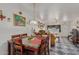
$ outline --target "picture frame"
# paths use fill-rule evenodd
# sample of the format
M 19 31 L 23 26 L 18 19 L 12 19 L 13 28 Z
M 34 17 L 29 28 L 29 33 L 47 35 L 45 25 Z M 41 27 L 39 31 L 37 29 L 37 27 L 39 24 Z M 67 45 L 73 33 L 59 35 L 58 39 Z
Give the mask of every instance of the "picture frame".
M 14 19 L 14 26 L 25 26 L 26 24 L 26 18 L 20 15 L 15 14 L 13 15 Z
M 60 32 L 61 32 L 61 25 L 49 25 L 48 24 L 47 29 L 51 28 L 56 29 Z
M 3 10 L 0 10 L 0 21 L 2 21 L 7 17 L 3 15 Z

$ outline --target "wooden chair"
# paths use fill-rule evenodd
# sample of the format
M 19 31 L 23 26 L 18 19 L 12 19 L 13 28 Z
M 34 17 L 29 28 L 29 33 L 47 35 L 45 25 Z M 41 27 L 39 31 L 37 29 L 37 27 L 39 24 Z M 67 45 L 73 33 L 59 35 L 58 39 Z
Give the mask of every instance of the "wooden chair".
M 47 36 L 45 40 L 45 44 L 46 48 L 45 47 L 46 52 L 46 56 L 48 54 L 49 55 L 50 54 L 49 49 L 49 36 Z
M 46 34 L 41 36 L 44 38 L 42 39 L 41 44 L 39 50 L 40 48 L 39 52 L 40 50 L 40 54 L 49 55 L 50 54 L 49 49 L 49 36 Z
M 46 48 L 45 41 L 46 40 L 42 39 L 41 44 L 39 48 L 39 50 L 38 54 L 41 55 L 45 55 L 46 53 L 46 49 L 45 51 Z
M 13 55 L 22 55 L 23 54 L 23 50 L 22 41 L 20 37 L 20 35 L 14 35 L 12 36 L 13 48 Z

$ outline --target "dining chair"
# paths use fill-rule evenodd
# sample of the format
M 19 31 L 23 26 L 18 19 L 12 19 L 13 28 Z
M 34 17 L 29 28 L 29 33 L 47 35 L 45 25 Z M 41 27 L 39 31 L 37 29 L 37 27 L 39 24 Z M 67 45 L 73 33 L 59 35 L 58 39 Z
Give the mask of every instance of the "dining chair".
M 46 53 L 46 55 L 49 55 L 50 54 L 49 49 L 49 36 L 47 36 L 45 40 L 45 44 L 46 48 L 45 47 Z
M 20 35 L 14 35 L 12 36 L 13 48 L 13 55 L 22 55 L 23 54 L 23 50 L 22 41 L 20 37 Z
M 46 40 L 42 39 L 41 44 L 39 48 L 39 53 L 37 54 L 41 55 L 45 55 L 46 53 L 46 49 L 45 51 L 46 48 L 45 41 Z

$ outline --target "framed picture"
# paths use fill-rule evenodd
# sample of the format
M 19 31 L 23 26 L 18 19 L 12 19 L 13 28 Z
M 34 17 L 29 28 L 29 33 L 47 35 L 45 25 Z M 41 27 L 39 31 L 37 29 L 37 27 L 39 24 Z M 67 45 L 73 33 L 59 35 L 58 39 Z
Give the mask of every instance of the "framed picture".
M 48 24 L 47 29 L 51 29 L 57 31 L 57 32 L 61 32 L 61 25 L 49 25 Z
M 25 26 L 26 24 L 26 18 L 22 16 L 16 14 L 12 15 L 14 16 L 14 25 L 17 26 Z
M 0 10 L 0 20 L 2 21 L 6 18 L 3 14 L 3 12 L 4 11 Z

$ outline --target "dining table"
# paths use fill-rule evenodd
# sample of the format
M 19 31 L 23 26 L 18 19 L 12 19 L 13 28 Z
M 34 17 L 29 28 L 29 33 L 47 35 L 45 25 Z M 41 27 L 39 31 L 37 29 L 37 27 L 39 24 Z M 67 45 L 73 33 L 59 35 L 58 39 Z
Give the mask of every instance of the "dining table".
M 24 38 L 22 38 L 22 43 L 24 46 L 25 50 L 26 50 L 31 54 L 36 54 L 36 55 L 40 53 L 40 46 L 43 46 L 41 45 L 43 41 L 43 44 L 44 42 L 43 47 L 46 47 L 45 46 L 45 42 L 44 41 L 47 36 L 46 35 L 42 36 L 36 36 L 30 39 L 27 39 L 30 37 L 28 36 Z M 30 51 L 33 51 L 33 53 L 30 53 Z M 46 48 L 44 48 L 42 48 L 44 49 Z

